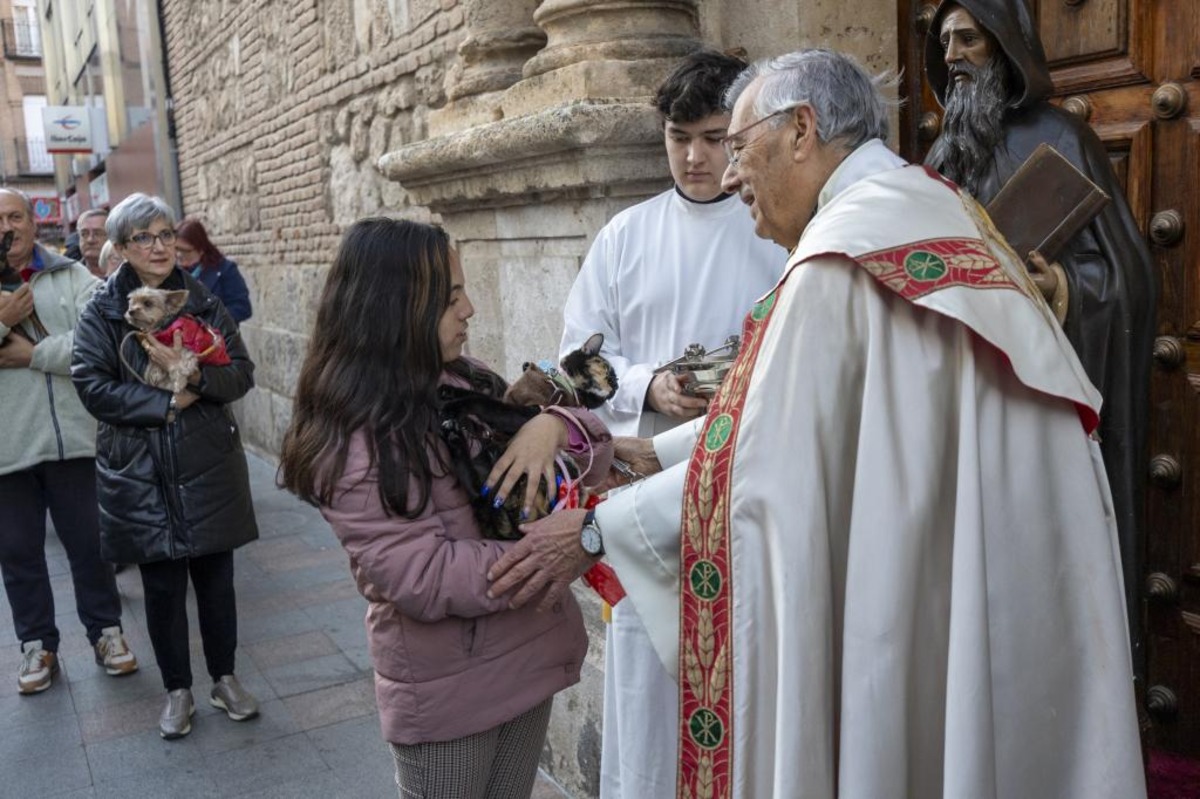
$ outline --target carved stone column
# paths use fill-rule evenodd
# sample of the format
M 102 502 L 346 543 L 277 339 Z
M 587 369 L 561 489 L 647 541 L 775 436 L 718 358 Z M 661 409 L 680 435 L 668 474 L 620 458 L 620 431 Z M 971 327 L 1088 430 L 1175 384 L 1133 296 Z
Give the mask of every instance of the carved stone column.
M 532 18 L 547 34 L 547 47 L 525 65 L 525 76 L 530 77 L 582 62 L 612 60 L 629 62 L 660 58 L 677 58 L 695 49 L 698 26 L 697 3 L 691 0 L 543 0 Z
M 446 81 L 447 97 L 451 102 L 467 97 L 506 89 L 521 79 L 525 62 L 546 44 L 547 34 L 533 22 L 533 15 L 539 0 L 469 0 L 465 3 L 467 35 L 457 49 L 458 63 L 450 69 Z
M 699 47 L 697 0 L 543 0 L 532 18 L 547 35 L 547 45 L 524 65 L 524 79 L 507 93 L 502 107 L 506 118 L 531 113 L 550 104 L 601 98 L 650 97 L 677 59 Z
M 500 105 L 503 91 L 522 79 L 524 64 L 546 44 L 547 34 L 532 21 L 539 0 L 464 0 L 466 37 L 458 45 L 456 60 L 447 71 L 445 87 L 448 102 L 444 107 L 431 112 L 428 120 L 430 135 L 435 136 L 460 130 L 473 125 L 495 121 L 503 117 Z

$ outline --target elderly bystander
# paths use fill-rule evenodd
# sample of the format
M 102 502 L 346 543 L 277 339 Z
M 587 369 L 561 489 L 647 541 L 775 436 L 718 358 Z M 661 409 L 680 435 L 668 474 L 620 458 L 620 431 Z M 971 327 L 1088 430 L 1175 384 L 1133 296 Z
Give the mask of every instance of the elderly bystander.
M 61 257 L 37 243 L 33 209 L 28 197 L 11 189 L 0 189 L 0 234 L 14 234 L 6 263 L 20 288 L 0 295 L 0 402 L 8 433 L 0 438 L 0 568 L 23 654 L 17 686 L 21 694 L 37 693 L 49 688 L 58 667 L 59 634 L 45 553 L 47 509 L 69 558 L 78 615 L 94 648 L 96 661 L 114 676 L 137 671 L 137 660 L 128 649 L 120 627 L 120 600 L 111 568 L 100 559 L 95 470 L 96 426 L 71 387 L 69 370 L 72 344 L 78 319 L 98 282 L 80 263 Z

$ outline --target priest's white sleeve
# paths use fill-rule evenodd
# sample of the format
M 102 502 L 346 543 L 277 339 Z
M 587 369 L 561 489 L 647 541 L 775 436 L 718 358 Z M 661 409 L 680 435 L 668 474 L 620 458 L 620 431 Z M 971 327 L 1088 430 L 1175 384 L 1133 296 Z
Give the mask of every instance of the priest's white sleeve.
M 688 460 L 699 436 L 705 420 L 705 416 L 701 416 L 688 422 L 673 428 L 654 437 L 652 441 L 656 456 L 664 470 L 679 463 Z
M 699 419 L 656 436 L 653 442 L 664 471 L 611 496 L 597 507 L 596 517 L 603 535 L 607 558 L 615 570 L 627 594 L 624 600 L 632 602 L 668 674 L 678 680 L 680 532 L 683 490 L 690 454 L 703 420 Z

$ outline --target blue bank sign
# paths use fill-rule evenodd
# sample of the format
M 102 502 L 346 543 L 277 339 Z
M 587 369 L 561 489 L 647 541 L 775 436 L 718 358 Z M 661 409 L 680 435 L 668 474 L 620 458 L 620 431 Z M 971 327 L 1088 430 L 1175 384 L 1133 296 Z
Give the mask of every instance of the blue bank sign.
M 89 108 L 84 106 L 47 106 L 42 109 L 46 148 L 48 153 L 93 153 L 93 144 Z

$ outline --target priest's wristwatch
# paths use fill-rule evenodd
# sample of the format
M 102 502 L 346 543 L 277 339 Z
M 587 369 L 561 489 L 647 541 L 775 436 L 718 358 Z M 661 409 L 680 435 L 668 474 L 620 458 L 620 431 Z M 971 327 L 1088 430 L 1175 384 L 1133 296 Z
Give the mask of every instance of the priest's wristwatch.
M 601 556 L 605 554 L 601 531 L 596 519 L 594 510 L 588 510 L 584 518 L 580 536 L 580 544 L 584 551 L 591 556 Z

